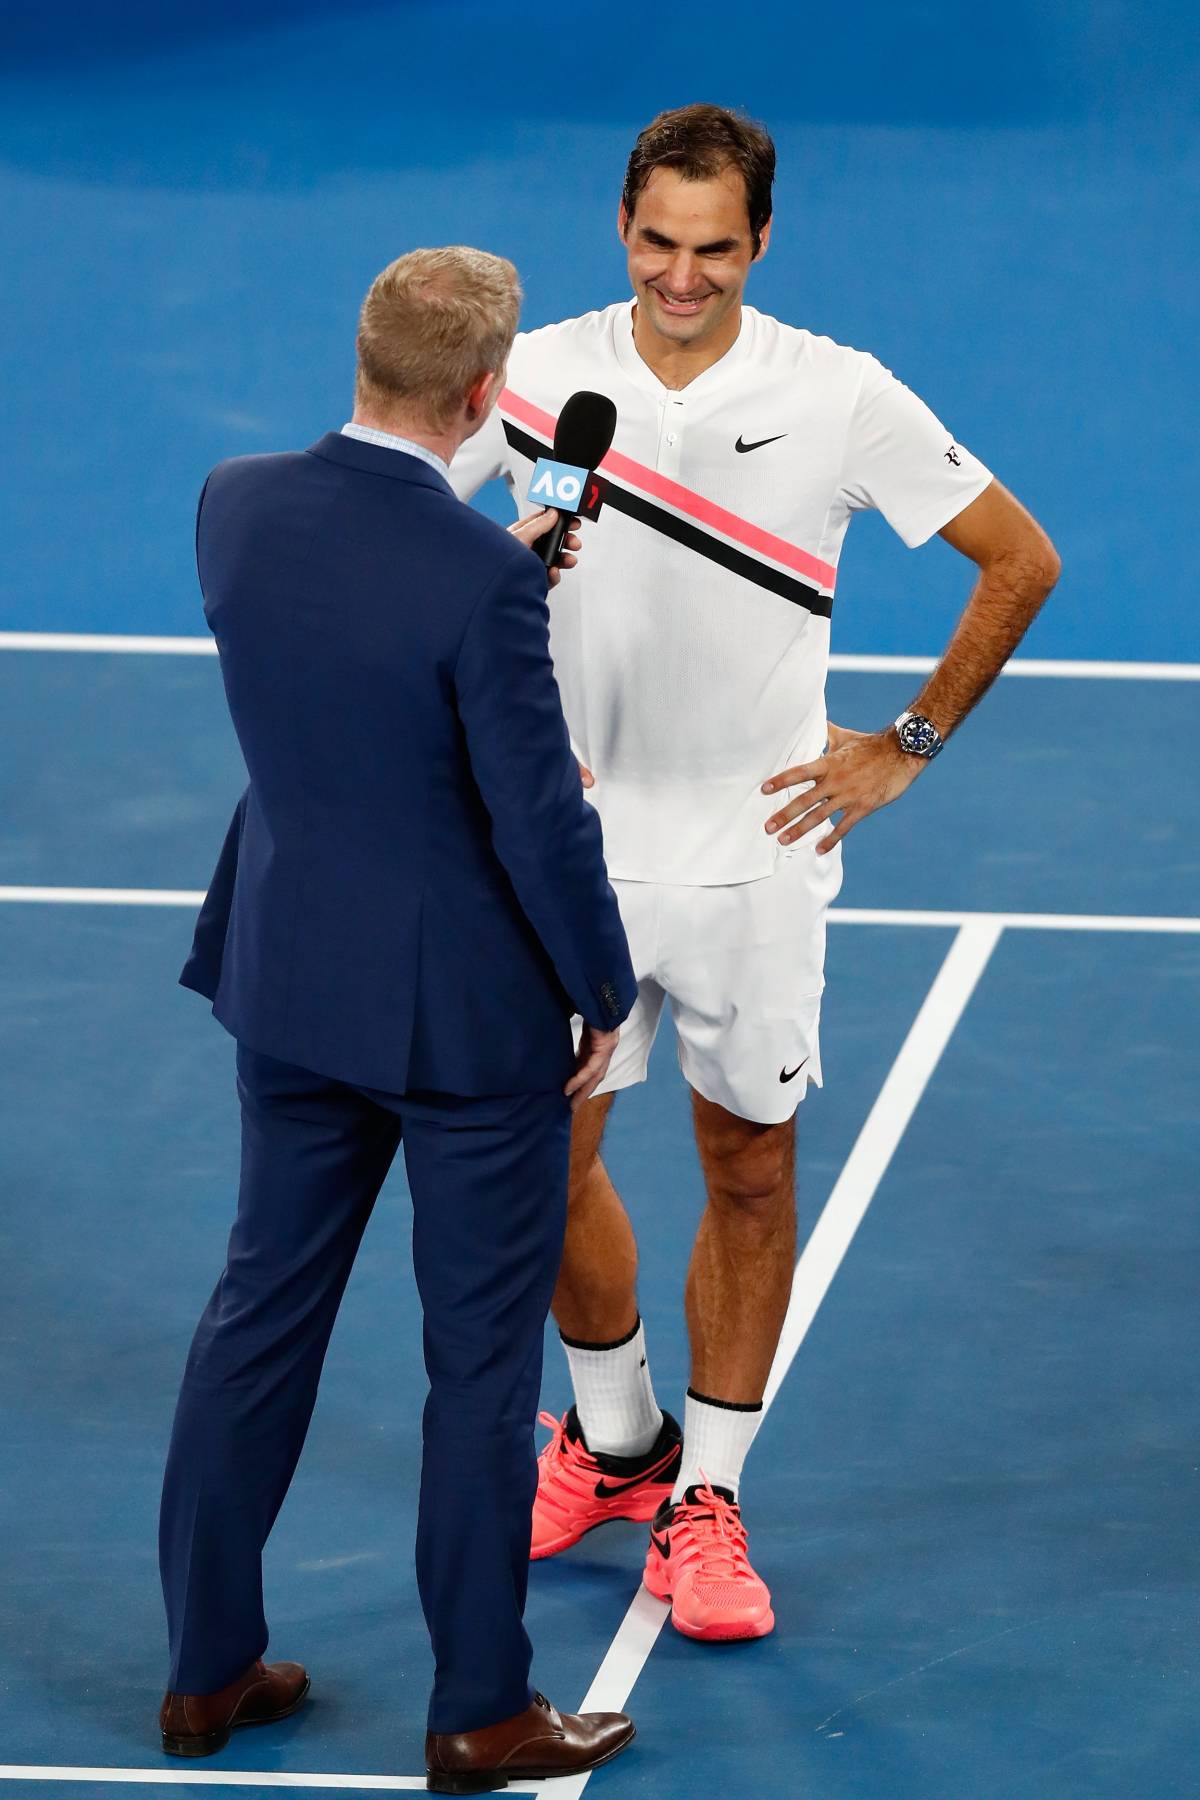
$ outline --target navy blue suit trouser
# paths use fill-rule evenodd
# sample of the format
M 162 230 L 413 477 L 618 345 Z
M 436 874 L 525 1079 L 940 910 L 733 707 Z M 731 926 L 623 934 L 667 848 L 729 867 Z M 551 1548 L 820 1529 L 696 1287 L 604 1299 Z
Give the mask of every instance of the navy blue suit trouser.
M 402 1139 L 414 1210 L 413 1255 L 423 1315 L 427 1378 L 416 1559 L 419 1592 L 434 1651 L 435 1678 L 428 1723 L 439 1734 L 474 1730 L 518 1713 L 530 1703 L 530 1644 L 523 1626 L 536 1469 L 533 1435 L 540 1388 L 543 1330 L 562 1254 L 571 1112 L 562 1092 L 479 1098 L 359 1090 L 238 1047 L 238 1081 L 242 1112 L 242 1182 L 226 1267 L 197 1328 L 185 1370 L 166 1469 L 160 1527 L 160 1561 L 169 1628 L 172 1692 L 216 1693 L 265 1651 L 268 1639 L 262 1596 L 262 1553 L 301 1453 L 334 1320 L 368 1217 Z

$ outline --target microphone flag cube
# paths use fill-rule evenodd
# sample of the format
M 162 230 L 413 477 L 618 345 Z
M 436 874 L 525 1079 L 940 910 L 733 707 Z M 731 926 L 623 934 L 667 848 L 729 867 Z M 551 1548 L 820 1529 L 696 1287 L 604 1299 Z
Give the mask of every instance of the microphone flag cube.
M 599 517 L 606 495 L 606 483 L 601 476 L 591 472 L 587 478 L 583 497 L 575 510 L 582 520 L 594 521 Z
M 535 463 L 526 497 L 528 501 L 568 513 L 577 513 L 590 472 L 587 468 L 560 462 L 543 457 Z

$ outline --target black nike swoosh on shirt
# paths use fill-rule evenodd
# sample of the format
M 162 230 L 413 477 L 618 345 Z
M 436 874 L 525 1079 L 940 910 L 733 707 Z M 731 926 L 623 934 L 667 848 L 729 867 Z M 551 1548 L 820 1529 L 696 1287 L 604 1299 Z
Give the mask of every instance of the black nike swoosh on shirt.
M 670 1557 L 670 1540 L 668 1536 L 661 1539 L 651 1529 L 650 1540 L 655 1549 L 664 1559 Z
M 820 617 L 831 618 L 833 596 L 822 594 L 817 588 L 788 575 L 727 544 L 687 520 L 681 519 L 637 492 L 618 486 L 615 481 L 608 481 L 605 497 L 605 509 L 620 512 L 748 581 Z M 532 462 L 552 454 L 552 448 L 505 418 L 503 427 L 509 447 Z
M 739 437 L 735 444 L 735 451 L 743 454 L 748 453 L 771 443 L 781 440 L 790 434 L 780 434 L 750 443 L 745 443 L 739 433 Z
M 779 1079 L 781 1083 L 786 1083 L 793 1079 L 806 1065 L 810 1059 L 806 1058 L 803 1062 L 790 1072 L 782 1068 Z

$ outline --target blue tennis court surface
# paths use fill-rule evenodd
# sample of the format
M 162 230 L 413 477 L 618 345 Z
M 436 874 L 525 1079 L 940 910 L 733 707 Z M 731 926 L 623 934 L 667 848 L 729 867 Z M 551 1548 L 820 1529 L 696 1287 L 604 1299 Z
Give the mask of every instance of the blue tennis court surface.
M 1195 1312 L 1199 934 L 1014 925 L 994 948 L 763 1427 L 744 1490 L 756 1561 L 772 1583 L 780 1628 L 770 1640 L 720 1651 L 661 1634 L 628 1700 L 642 1730 L 636 1753 L 593 1778 L 596 1793 L 881 1796 L 957 1800 L 965 1775 L 985 1794 L 1093 1796 L 1184 1793 L 1197 1743 L 1192 1365 L 1200 1346 Z M 231 1044 L 173 980 L 191 929 L 189 907 L 14 901 L 0 907 L 6 1206 L 0 1275 L 6 1475 L 0 1506 L 0 1744 L 8 1766 L 125 1770 L 159 1766 L 152 1721 L 162 1677 L 162 1629 L 154 1553 L 157 1489 L 175 1388 L 192 1326 L 221 1261 L 237 1168 Z M 825 1087 L 801 1113 L 802 1232 L 823 1209 L 953 943 L 959 923 L 889 924 L 894 910 L 1079 914 L 1182 913 L 1194 889 L 1196 831 L 1103 804 L 1109 777 L 1071 752 L 1099 736 L 1115 690 L 1156 711 L 1163 754 L 1186 787 L 1191 684 L 1012 679 L 911 799 L 857 831 L 848 852 L 847 921 L 831 931 Z M 275 1649 L 312 1664 L 313 1706 L 277 1731 L 241 1735 L 210 1767 L 318 1775 L 416 1775 L 429 1669 L 410 1565 L 422 1378 L 402 1169 L 382 1197 L 339 1323 L 303 1468 L 270 1545 L 267 1578 Z M 2 657 L 6 887 L 202 887 L 237 775 L 211 658 L 13 653 Z M 702 1199 L 684 1089 L 665 1038 L 646 1086 L 617 1103 L 609 1159 L 643 1236 L 643 1301 L 659 1395 L 678 1410 L 687 1375 L 680 1302 L 686 1251 Z M 617 1526 L 534 1572 L 530 1614 L 539 1678 L 569 1705 L 584 1697 L 639 1585 L 641 1529 Z M 888 714 L 896 676 L 835 675 L 832 710 L 855 723 Z M 1037 748 L 1004 774 L 1032 792 L 1006 804 L 990 770 L 1005 732 Z M 550 1340 L 544 1399 L 566 1405 L 565 1368 Z
M 1200 814 L 1193 547 L 1199 36 L 1189 7 L 1114 0 L 947 7 L 870 0 L 843 16 L 768 1 L 741 20 L 707 0 L 560 20 L 499 15 L 491 1 L 213 0 L 202 10 L 48 0 L 5 21 L 0 83 L 5 425 L 0 445 L 0 633 L 200 634 L 190 535 L 199 483 L 221 455 L 304 445 L 347 416 L 354 310 L 376 269 L 414 243 L 479 242 L 518 262 L 530 325 L 607 304 L 626 290 L 613 215 L 633 134 L 659 108 L 702 97 L 748 107 L 773 129 L 781 152 L 774 242 L 748 293 L 754 305 L 880 354 L 1045 521 L 1066 573 L 1023 655 L 1176 666 L 1168 678 L 1007 677 L 913 792 L 854 832 L 830 946 L 821 1091 L 800 1114 L 801 1257 L 788 1354 L 742 1490 L 756 1564 L 773 1587 L 777 1633 L 725 1649 L 686 1642 L 637 1601 L 643 1530 L 615 1525 L 531 1574 L 535 1677 L 561 1705 L 629 1703 L 639 1741 L 585 1785 L 600 1800 L 1171 1800 L 1200 1791 L 1200 1626 L 1195 1389 L 1200 1251 Z M 267 1553 L 272 1649 L 311 1666 L 312 1705 L 195 1768 L 162 1758 L 154 1725 L 166 1660 L 156 1561 L 156 1502 L 175 1394 L 192 1328 L 221 1265 L 237 1170 L 232 1044 L 175 979 L 242 774 L 210 655 L 37 652 L 0 641 L 0 1776 L 22 1800 L 214 1783 L 418 1787 L 430 1661 L 411 1568 L 423 1371 L 402 1166 L 382 1195 L 339 1321 L 305 1458 Z M 650 1356 L 660 1400 L 679 1413 L 686 1379 L 682 1278 L 702 1195 L 685 1090 L 664 1032 L 646 1084 L 618 1101 L 606 1155 L 639 1229 Z M 893 659 L 938 651 L 966 595 L 968 568 L 941 544 L 913 556 L 869 518 L 852 528 L 833 618 L 834 651 L 885 660 L 831 677 L 831 716 L 859 728 L 893 718 L 921 680 Z M 543 1402 L 567 1405 L 566 1368 L 550 1333 Z

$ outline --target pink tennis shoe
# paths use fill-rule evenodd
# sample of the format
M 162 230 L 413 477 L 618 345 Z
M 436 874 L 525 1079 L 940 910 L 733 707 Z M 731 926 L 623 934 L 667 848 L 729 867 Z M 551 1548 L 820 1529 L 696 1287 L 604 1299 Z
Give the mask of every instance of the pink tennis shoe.
M 544 1411 L 538 1418 L 553 1434 L 538 1459 L 538 1482 L 533 1511 L 531 1558 L 536 1561 L 563 1552 L 598 1526 L 614 1519 L 648 1522 L 670 1497 L 681 1459 L 681 1428 L 666 1412 L 657 1441 L 643 1457 L 627 1458 L 587 1450 L 575 1407 L 560 1419 Z
M 757 1638 L 771 1633 L 775 1622 L 769 1590 L 749 1562 L 746 1530 L 731 1492 L 702 1482 L 688 1488 L 683 1502 L 664 1505 L 653 1519 L 643 1580 L 648 1591 L 660 1600 L 671 1600 L 671 1622 L 680 1633 L 699 1640 L 726 1641 Z

